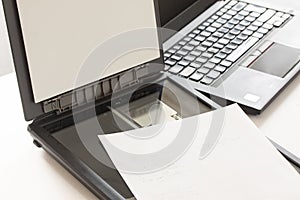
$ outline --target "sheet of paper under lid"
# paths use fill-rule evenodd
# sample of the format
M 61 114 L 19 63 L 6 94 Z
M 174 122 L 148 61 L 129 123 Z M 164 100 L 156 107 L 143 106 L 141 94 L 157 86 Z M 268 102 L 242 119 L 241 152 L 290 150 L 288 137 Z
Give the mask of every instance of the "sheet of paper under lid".
M 158 58 L 160 56 L 158 39 L 156 29 L 157 25 L 156 23 L 155 8 L 153 0 L 112 0 L 108 1 L 100 0 L 87 0 L 83 1 L 63 0 L 56 0 L 44 1 L 34 0 L 28 1 L 18 0 L 17 2 L 24 41 L 30 76 L 35 102 L 37 103 L 42 101 L 104 78 Z M 89 57 L 103 43 L 108 44 L 99 51 L 99 54 L 94 61 L 95 67 L 93 68 L 89 66 L 85 68 L 83 66 Z M 130 36 L 123 40 L 112 40 L 118 36 L 136 30 L 142 29 L 148 29 L 148 32 Z M 138 41 L 143 41 L 146 43 L 139 45 Z M 134 49 L 129 47 L 136 45 Z M 105 59 L 109 59 L 109 63 L 106 62 Z M 125 48 L 124 52 L 121 50 Z
M 233 105 L 220 110 L 175 122 L 171 122 L 166 124 L 164 129 L 157 135 L 147 140 L 141 140 L 134 137 L 146 133 L 159 131 L 157 127 L 153 127 L 132 131 L 103 136 L 98 136 L 119 172 L 134 195 L 139 200 L 155 200 L 170 199 L 175 200 L 190 199 L 221 200 L 219 199 L 241 200 L 280 200 L 284 199 L 295 200 L 300 199 L 300 178 L 297 172 L 292 167 L 260 132 L 237 105 Z M 151 160 L 147 160 L 147 157 L 151 158 L 151 154 L 166 148 L 176 139 L 179 128 L 188 123 L 197 121 L 197 133 L 183 154 L 175 159 L 172 163 L 154 171 L 149 170 L 143 174 L 141 170 L 136 172 L 130 170 L 130 166 L 135 165 L 136 169 L 148 168 L 146 167 L 152 164 Z M 217 118 L 216 116 L 225 116 L 224 120 L 219 122 L 223 124 L 218 138 L 212 133 L 208 134 L 211 129 L 211 123 L 217 126 L 213 120 Z M 116 148 L 131 155 L 125 159 L 121 155 L 116 153 Z M 201 152 L 207 151 L 202 148 L 210 148 L 209 154 L 205 157 L 201 157 Z M 136 159 L 137 155 L 142 156 L 143 163 Z M 214 138 L 215 143 L 210 139 Z

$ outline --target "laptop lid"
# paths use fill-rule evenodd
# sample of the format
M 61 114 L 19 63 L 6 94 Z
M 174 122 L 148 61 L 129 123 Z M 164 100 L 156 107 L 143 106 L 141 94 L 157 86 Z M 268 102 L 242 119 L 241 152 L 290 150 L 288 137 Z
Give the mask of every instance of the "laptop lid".
M 137 0 L 128 2 L 119 0 L 105 1 L 92 0 L 77 2 L 69 0 L 62 1 L 56 0 L 39 2 L 39 1 L 3 0 L 3 3 L 13 55 L 22 100 L 25 117 L 26 120 L 31 120 L 45 113 L 43 101 L 44 102 L 82 86 L 90 84 L 99 80 L 106 79 L 114 75 L 144 64 L 149 62 L 162 63 L 162 56 L 158 34 L 156 31 L 150 39 L 157 46 L 157 50 L 149 50 L 134 52 L 125 55 L 116 62 L 111 65 L 101 76 L 90 73 L 85 80 L 81 80 L 81 84 L 74 87 L 76 79 L 82 64 L 92 51 L 99 45 L 119 34 L 138 29 L 148 28 L 155 29 L 160 25 L 156 3 L 152 0 L 141 1 Z M 114 48 L 106 48 L 108 54 L 114 51 Z
M 159 0 L 159 4 L 160 18 L 162 26 L 165 28 L 173 30 L 178 31 L 181 29 L 198 16 L 216 2 L 219 0 L 164 0 Z

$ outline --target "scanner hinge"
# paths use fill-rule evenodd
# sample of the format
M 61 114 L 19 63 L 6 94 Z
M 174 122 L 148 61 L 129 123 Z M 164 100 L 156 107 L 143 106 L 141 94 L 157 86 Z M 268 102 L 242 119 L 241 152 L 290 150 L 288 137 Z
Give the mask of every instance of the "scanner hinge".
M 148 64 L 140 66 L 139 67 L 120 74 L 116 75 L 104 80 L 101 80 L 97 82 L 80 88 L 70 92 L 64 94 L 47 101 L 43 102 L 43 108 L 45 113 L 53 112 L 54 111 L 60 114 L 70 110 L 73 108 L 79 107 L 96 100 L 99 100 L 112 94 L 112 93 L 139 83 L 141 79 L 145 77 L 149 77 L 149 75 L 157 74 L 157 72 L 161 70 L 158 67 L 156 70 Z

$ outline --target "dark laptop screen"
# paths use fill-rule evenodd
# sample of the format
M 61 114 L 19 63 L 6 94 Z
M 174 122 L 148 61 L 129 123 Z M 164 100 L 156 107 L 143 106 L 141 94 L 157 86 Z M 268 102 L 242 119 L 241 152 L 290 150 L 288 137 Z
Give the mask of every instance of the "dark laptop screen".
M 178 30 L 184 26 L 199 15 L 214 3 L 218 1 L 219 0 L 158 0 L 159 4 L 160 16 L 162 26 L 175 30 Z M 176 20 L 176 16 L 177 17 L 182 13 L 183 16 L 179 18 L 181 19 Z M 183 11 L 185 11 L 186 10 L 185 14 Z

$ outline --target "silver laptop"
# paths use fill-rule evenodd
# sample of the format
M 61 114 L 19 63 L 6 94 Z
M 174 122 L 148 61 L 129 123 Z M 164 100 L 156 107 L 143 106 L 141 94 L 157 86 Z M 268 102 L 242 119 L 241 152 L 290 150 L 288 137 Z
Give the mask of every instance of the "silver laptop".
M 182 86 L 188 88 L 192 87 L 210 96 L 220 104 L 226 104 L 237 101 L 249 114 L 258 114 L 263 111 L 276 95 L 296 76 L 300 68 L 300 51 L 296 41 L 291 40 L 300 33 L 291 32 L 291 27 L 297 24 L 297 15 L 287 5 L 285 9 L 278 3 L 283 1 L 265 1 L 265 5 L 261 5 L 254 0 L 249 3 L 243 1 L 189 0 L 184 1 L 178 0 L 159 0 L 161 22 L 165 28 L 177 31 L 174 35 L 168 35 L 164 43 L 165 71 Z

